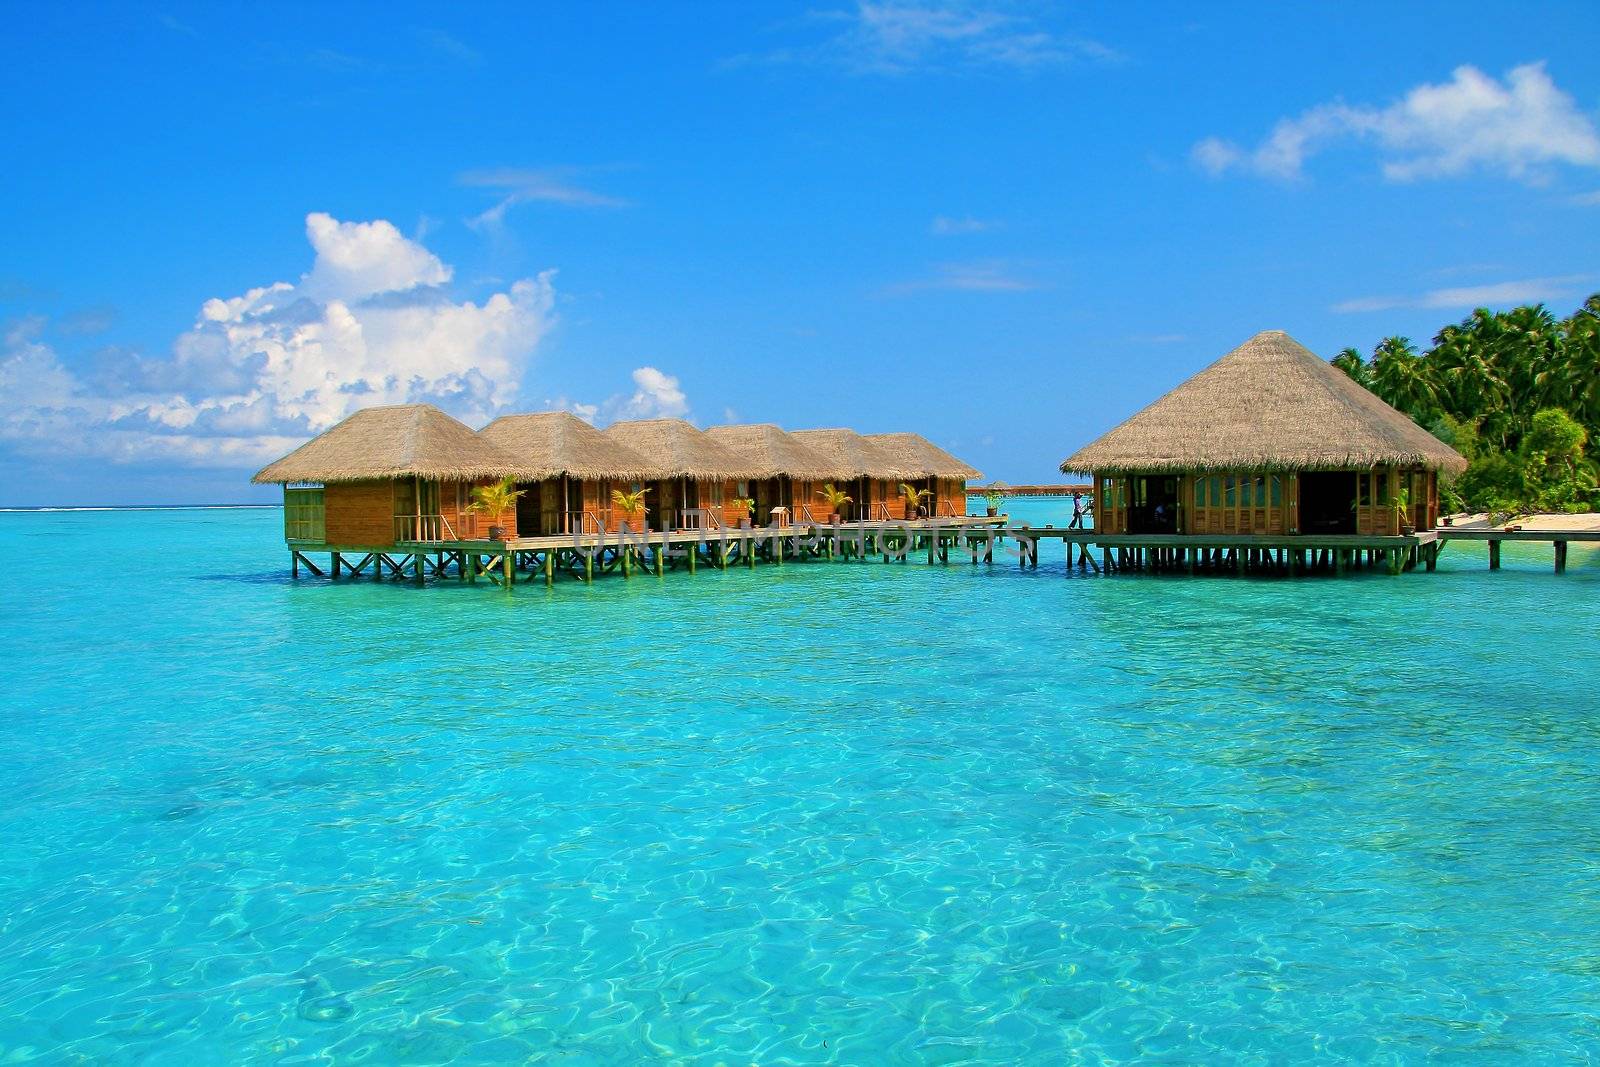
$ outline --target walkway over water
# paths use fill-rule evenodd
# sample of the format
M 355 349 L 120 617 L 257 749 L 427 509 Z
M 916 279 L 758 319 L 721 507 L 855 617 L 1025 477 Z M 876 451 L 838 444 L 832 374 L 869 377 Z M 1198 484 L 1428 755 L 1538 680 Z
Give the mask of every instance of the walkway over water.
M 667 571 L 822 559 L 904 561 L 913 556 L 948 564 L 952 553 L 972 563 L 993 564 L 996 545 L 1003 545 L 1024 569 L 1038 567 L 1041 541 L 1061 541 L 1069 567 L 1098 573 L 1163 572 L 1257 574 L 1341 574 L 1348 569 L 1381 568 L 1395 575 L 1419 567 L 1433 572 L 1440 552 L 1453 540 L 1488 542 L 1490 569 L 1500 568 L 1500 543 L 1506 540 L 1549 542 L 1554 545 L 1556 574 L 1565 572 L 1568 542 L 1600 542 L 1600 529 L 1532 530 L 1445 527 L 1402 535 L 1232 535 L 1114 534 L 1085 529 L 1012 524 L 1008 516 L 970 516 L 927 520 L 752 528 L 748 527 L 537 536 L 500 541 L 401 542 L 390 547 L 290 543 L 292 573 L 298 576 L 302 566 L 320 577 L 404 575 L 421 581 L 429 575 L 513 585 L 521 575 L 552 583 L 558 574 L 590 581 L 600 572 L 663 574 Z M 311 553 L 328 553 L 327 569 L 312 561 Z

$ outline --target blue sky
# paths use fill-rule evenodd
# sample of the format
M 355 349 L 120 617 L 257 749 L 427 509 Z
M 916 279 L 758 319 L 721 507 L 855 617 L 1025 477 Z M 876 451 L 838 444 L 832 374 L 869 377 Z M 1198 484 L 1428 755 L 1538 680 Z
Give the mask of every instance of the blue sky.
M 0 505 L 266 500 L 247 474 L 348 411 L 368 403 L 428 398 L 480 424 L 498 410 L 568 407 L 598 421 L 647 414 L 923 432 L 999 479 L 1052 480 L 1058 459 L 1261 328 L 1284 328 L 1325 356 L 1399 332 L 1422 340 L 1472 308 L 1544 299 L 1563 315 L 1600 285 L 1600 40 L 1589 5 L 1265 5 L 905 4 L 376 7 L 239 9 L 206 6 L 9 8 L 0 69 L 0 131 L 8 147 L 0 191 Z

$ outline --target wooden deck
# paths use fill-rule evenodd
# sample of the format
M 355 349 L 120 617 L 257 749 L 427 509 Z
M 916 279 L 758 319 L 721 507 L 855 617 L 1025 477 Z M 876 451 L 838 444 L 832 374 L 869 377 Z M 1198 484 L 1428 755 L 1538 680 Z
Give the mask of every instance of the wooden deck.
M 1555 573 L 1564 573 L 1569 541 L 1600 543 L 1600 530 L 1516 530 L 1444 527 L 1405 535 L 1229 535 L 1125 534 L 1011 523 L 1008 517 L 969 516 L 912 522 L 880 521 L 830 525 L 799 524 L 780 528 L 732 528 L 524 537 L 501 541 L 404 542 L 386 546 L 289 542 L 293 575 L 303 566 L 318 576 L 456 577 L 468 583 L 483 579 L 505 586 L 525 577 L 552 583 L 558 575 L 590 580 L 603 573 L 655 573 L 791 561 L 882 558 L 885 563 L 921 556 L 929 563 L 949 563 L 952 553 L 973 563 L 993 563 L 996 546 L 1004 546 L 1022 568 L 1038 568 L 1041 542 L 1061 541 L 1069 568 L 1099 573 L 1164 572 L 1298 575 L 1378 568 L 1394 575 L 1418 568 L 1434 571 L 1440 551 L 1452 540 L 1488 542 L 1490 569 L 1499 569 L 1501 541 L 1550 542 L 1555 546 Z M 311 560 L 311 553 L 328 553 L 327 570 Z

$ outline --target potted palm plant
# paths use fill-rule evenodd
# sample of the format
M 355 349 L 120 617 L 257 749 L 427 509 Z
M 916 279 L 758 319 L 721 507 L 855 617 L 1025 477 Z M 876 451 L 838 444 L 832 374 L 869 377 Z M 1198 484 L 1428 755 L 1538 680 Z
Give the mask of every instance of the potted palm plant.
M 512 478 L 508 477 L 496 482 L 472 489 L 472 500 L 467 506 L 466 511 L 472 514 L 486 516 L 490 522 L 487 535 L 489 540 L 497 541 L 506 540 L 506 529 L 500 524 L 505 513 L 515 508 L 517 500 L 524 495 L 524 491 L 517 489 Z
M 1404 535 L 1409 535 L 1415 532 L 1415 527 L 1411 517 L 1409 488 L 1399 488 L 1392 501 L 1392 506 L 1395 516 L 1397 529 Z
M 643 513 L 645 506 L 645 496 L 649 491 L 649 487 L 643 487 L 636 490 L 626 491 L 616 489 L 612 491 L 612 503 L 623 512 L 626 521 L 632 525 L 636 517 Z
M 997 517 L 1000 506 L 1004 503 L 1005 497 L 1001 486 L 995 485 L 988 488 L 984 493 L 987 517 Z
M 922 499 L 933 495 L 927 490 L 921 490 L 906 482 L 901 482 L 898 489 L 905 502 L 905 514 L 907 519 L 920 518 L 922 509 L 921 504 Z
M 732 502 L 735 509 L 747 516 L 752 527 L 755 525 L 756 500 L 751 497 L 735 497 Z
M 825 484 L 817 493 L 827 504 L 829 512 L 829 524 L 838 525 L 842 519 L 840 513 L 843 506 L 852 502 L 852 498 L 841 489 L 836 488 L 831 482 Z

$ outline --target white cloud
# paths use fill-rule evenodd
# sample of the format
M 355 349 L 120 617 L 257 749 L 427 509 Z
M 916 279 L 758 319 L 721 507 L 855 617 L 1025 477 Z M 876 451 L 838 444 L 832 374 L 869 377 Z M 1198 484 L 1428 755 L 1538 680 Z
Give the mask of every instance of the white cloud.
M 195 324 L 175 340 L 170 358 L 149 360 L 126 356 L 107 380 L 75 375 L 39 337 L 37 323 L 25 322 L 7 333 L 0 348 L 0 439 L 39 453 L 66 449 L 113 459 L 167 458 L 221 467 L 270 458 L 364 406 L 430 401 L 468 420 L 484 421 L 514 400 L 537 345 L 553 323 L 553 272 L 517 282 L 480 303 L 454 301 L 440 288 L 452 278 L 451 268 L 386 222 L 343 223 L 316 212 L 306 217 L 307 236 L 316 254 L 311 269 L 295 283 L 279 282 L 203 303 Z
M 1570 198 L 1572 203 L 1579 206 L 1600 206 L 1600 189 L 1589 193 L 1576 195 Z
M 1382 173 L 1393 181 L 1452 176 L 1480 170 L 1526 181 L 1540 181 L 1554 164 L 1600 168 L 1600 134 L 1592 117 L 1579 109 L 1571 96 L 1557 87 L 1540 62 L 1514 67 L 1502 82 L 1467 64 L 1455 69 L 1449 82 L 1416 86 L 1397 102 L 1383 108 L 1352 106 L 1339 102 L 1316 106 L 1294 118 L 1281 119 L 1261 144 L 1250 150 L 1214 136 L 1198 142 L 1190 152 L 1194 164 L 1215 175 L 1238 169 L 1280 179 L 1300 178 L 1306 159 L 1331 145 L 1350 139 L 1375 141 L 1383 154 Z
M 612 408 L 612 419 L 679 418 L 686 416 L 689 411 L 686 395 L 681 389 L 679 379 L 650 366 L 644 366 L 632 371 L 632 378 L 636 388 L 624 402 Z
M 968 217 L 952 217 L 940 215 L 935 217 L 930 225 L 930 232 L 937 236 L 955 236 L 975 234 L 995 230 L 1000 225 L 996 222 Z
M 1597 279 L 1592 275 L 1567 275 L 1563 276 L 1525 279 L 1465 287 L 1441 288 L 1410 296 L 1378 296 L 1352 299 L 1334 305 L 1332 310 L 1341 313 L 1362 313 L 1405 308 L 1444 309 L 1509 306 L 1550 302 L 1578 295 L 1583 288 Z
M 966 0 L 925 0 L 914 2 L 861 0 L 853 8 L 815 13 L 810 20 L 834 29 L 821 42 L 782 49 L 770 53 L 737 57 L 733 63 L 818 63 L 840 67 L 855 73 L 903 74 L 918 70 L 969 67 L 999 67 L 1027 70 L 1079 60 L 1109 62 L 1121 57 L 1101 42 L 1051 30 L 1030 17 L 997 9 L 994 5 Z
M 882 290 L 886 295 L 901 295 L 930 290 L 940 290 L 974 292 L 1018 292 L 1035 290 L 1042 287 L 1040 283 L 1018 276 L 1011 265 L 1000 259 L 966 262 L 948 262 L 937 265 L 933 274 L 927 277 L 893 284 Z
M 472 171 L 459 174 L 456 180 L 462 185 L 487 189 L 499 194 L 500 198 L 493 206 L 468 220 L 467 224 L 474 229 L 493 231 L 500 228 L 508 211 L 519 204 L 534 202 L 546 202 L 579 207 L 627 207 L 627 201 L 584 188 L 574 183 L 574 179 L 581 173 L 578 168 L 561 168 L 525 169 L 506 168 Z
M 606 425 L 619 420 L 658 418 L 687 418 L 691 410 L 678 378 L 649 365 L 634 369 L 631 376 L 635 388 L 632 393 L 616 393 L 600 403 L 576 402 L 563 397 L 545 403 L 547 410 L 567 410 L 593 424 Z

